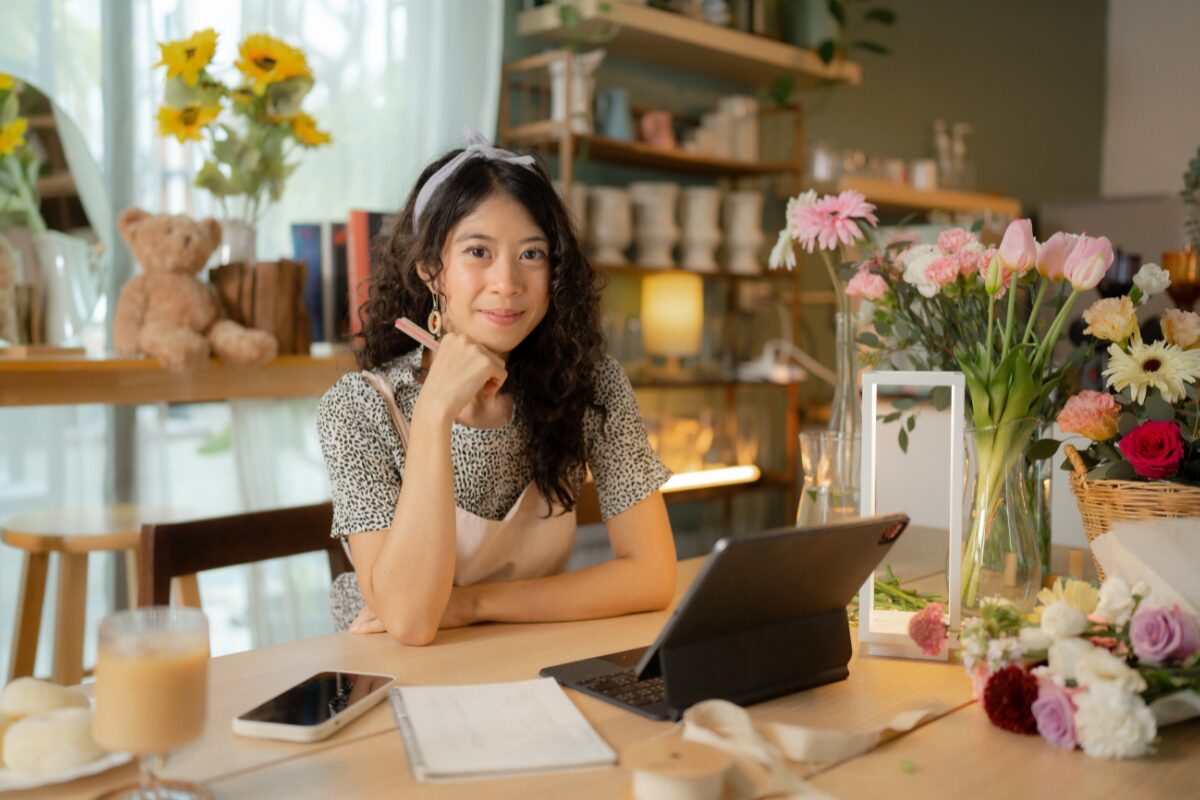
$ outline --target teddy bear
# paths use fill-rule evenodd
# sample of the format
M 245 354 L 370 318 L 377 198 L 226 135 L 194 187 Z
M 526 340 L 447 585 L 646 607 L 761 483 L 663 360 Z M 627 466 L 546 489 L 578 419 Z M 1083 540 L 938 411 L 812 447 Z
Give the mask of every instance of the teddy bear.
M 166 367 L 176 370 L 206 364 L 211 352 L 234 366 L 263 365 L 278 355 L 278 342 L 270 333 L 245 327 L 225 317 L 224 311 L 212 287 L 195 277 L 222 241 L 221 225 L 212 217 L 199 221 L 183 215 L 152 214 L 139 208 L 128 208 L 120 214 L 117 229 L 143 270 L 126 284 L 117 303 L 113 325 L 113 338 L 118 355 L 129 356 L 144 354 L 155 357 Z

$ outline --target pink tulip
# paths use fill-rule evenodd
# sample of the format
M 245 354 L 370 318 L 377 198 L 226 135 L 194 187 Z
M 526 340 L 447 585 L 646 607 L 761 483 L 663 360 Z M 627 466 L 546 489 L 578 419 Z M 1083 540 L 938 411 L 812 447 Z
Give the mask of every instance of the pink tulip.
M 1053 235 L 1045 242 L 1038 246 L 1038 250 L 1036 268 L 1041 275 L 1050 280 L 1058 281 L 1063 279 L 1063 269 L 1065 261 L 1078 242 L 1079 235 L 1058 232 Z
M 1105 237 L 1090 237 L 1085 234 L 1080 236 L 1074 247 L 1066 258 L 1063 265 L 1063 274 L 1076 291 L 1085 291 L 1093 288 L 1098 284 L 1112 264 L 1114 257 L 1112 243 Z
M 1036 242 L 1033 235 L 1031 219 L 1018 219 L 1010 223 L 1002 240 L 998 253 L 1006 274 L 1014 272 L 1022 276 L 1036 265 L 1038 255 Z

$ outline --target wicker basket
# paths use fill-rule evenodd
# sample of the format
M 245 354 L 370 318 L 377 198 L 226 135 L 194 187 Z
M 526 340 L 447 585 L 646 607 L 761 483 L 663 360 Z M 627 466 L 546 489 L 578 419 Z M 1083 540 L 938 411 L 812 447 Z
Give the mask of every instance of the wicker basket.
M 1071 484 L 1083 521 L 1084 529 L 1089 543 L 1111 530 L 1113 521 L 1158 518 L 1177 518 L 1200 517 L 1200 487 L 1184 485 L 1163 481 L 1087 480 L 1088 469 L 1074 446 L 1066 444 L 1064 450 L 1073 467 Z M 1100 580 L 1104 580 L 1104 572 L 1093 552 L 1093 557 Z

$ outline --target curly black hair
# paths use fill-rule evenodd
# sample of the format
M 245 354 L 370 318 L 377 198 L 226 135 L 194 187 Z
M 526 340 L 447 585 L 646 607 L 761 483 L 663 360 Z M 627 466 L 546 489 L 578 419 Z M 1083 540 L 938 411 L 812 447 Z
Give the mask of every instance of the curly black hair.
M 568 511 L 575 507 L 578 488 L 586 469 L 584 417 L 589 408 L 605 416 L 606 410 L 596 399 L 596 375 L 606 351 L 602 330 L 597 276 L 581 248 L 569 213 L 540 165 L 529 166 L 481 158 L 468 159 L 434 191 L 414 231 L 413 212 L 417 194 L 434 173 L 463 150 L 453 150 L 425 168 L 397 217 L 375 240 L 368 299 L 357 312 L 362 325 L 355 339 L 356 355 L 361 369 L 376 369 L 417 347 L 417 342 L 394 327 L 395 320 L 403 316 L 422 323 L 432 310 L 432 294 L 416 268 L 421 261 L 433 280 L 441 273 L 443 244 L 456 224 L 491 196 L 501 193 L 520 203 L 548 237 L 551 268 L 548 311 L 542 321 L 508 356 L 505 389 L 513 394 L 516 412 L 530 433 L 524 455 L 533 466 L 533 480 L 543 499 Z

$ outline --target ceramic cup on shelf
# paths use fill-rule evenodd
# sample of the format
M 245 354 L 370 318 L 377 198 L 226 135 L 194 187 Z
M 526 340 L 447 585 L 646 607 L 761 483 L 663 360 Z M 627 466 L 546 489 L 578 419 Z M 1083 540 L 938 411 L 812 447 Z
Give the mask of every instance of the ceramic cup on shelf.
M 755 189 L 728 192 L 724 199 L 724 221 L 728 271 L 737 274 L 758 274 L 762 266 L 759 252 L 765 239 L 762 227 L 763 194 Z
M 632 241 L 632 230 L 629 192 L 625 189 L 613 186 L 591 186 L 589 192 L 589 241 L 593 248 L 592 259 L 600 265 L 621 265 L 627 263 L 624 253 Z
M 714 187 L 691 186 L 683 188 L 681 194 L 682 249 L 681 266 L 687 269 L 700 272 L 716 272 L 718 267 L 715 252 L 722 239 L 719 223 L 720 203 L 721 197 L 720 190 Z
M 759 103 L 756 97 L 743 95 L 723 97 L 718 103 L 718 109 L 731 117 L 731 157 L 736 160 L 747 162 L 758 162 L 760 158 L 760 122 L 758 114 Z
M 679 240 L 680 232 L 676 220 L 676 210 L 680 193 L 680 185 L 669 182 L 647 181 L 630 183 L 629 192 L 633 207 L 635 225 L 634 236 L 637 247 L 636 258 L 638 266 L 649 268 L 671 268 L 675 266 L 671 250 Z
M 631 141 L 635 139 L 634 124 L 630 106 L 628 89 L 621 87 L 611 87 L 596 91 L 596 123 L 599 135 L 622 141 Z

